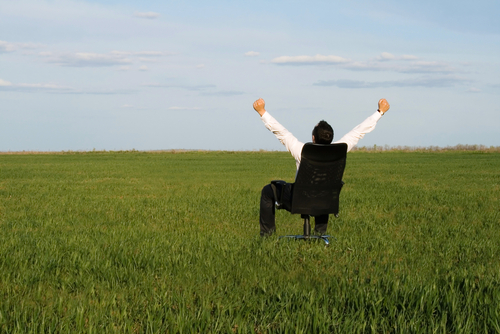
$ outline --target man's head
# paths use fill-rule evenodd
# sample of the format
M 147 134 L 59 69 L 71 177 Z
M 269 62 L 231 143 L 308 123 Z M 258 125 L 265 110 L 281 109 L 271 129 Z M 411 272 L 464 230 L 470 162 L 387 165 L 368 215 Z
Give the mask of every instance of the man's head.
M 312 134 L 313 138 L 313 143 L 320 144 L 329 144 L 332 142 L 334 134 L 333 128 L 326 122 L 326 121 L 322 120 L 314 127 Z

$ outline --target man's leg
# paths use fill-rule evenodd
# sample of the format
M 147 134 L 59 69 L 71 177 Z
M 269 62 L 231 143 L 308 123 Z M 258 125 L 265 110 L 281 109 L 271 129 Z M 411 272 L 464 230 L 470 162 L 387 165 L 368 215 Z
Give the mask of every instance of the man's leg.
M 262 190 L 260 204 L 260 236 L 266 236 L 270 235 L 275 232 L 275 200 L 274 193 L 272 189 L 271 184 L 267 184 Z
M 328 214 L 325 215 L 315 216 L 315 225 L 314 232 L 319 234 L 324 235 L 326 234 L 329 216 Z

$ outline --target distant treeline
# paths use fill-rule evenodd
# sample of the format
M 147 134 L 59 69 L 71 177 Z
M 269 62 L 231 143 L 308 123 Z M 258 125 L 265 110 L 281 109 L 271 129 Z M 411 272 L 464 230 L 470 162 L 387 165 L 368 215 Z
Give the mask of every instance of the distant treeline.
M 368 146 L 354 147 L 351 151 L 369 152 L 390 151 L 413 152 L 436 152 L 459 151 L 470 151 L 493 152 L 500 152 L 500 146 L 471 145 L 465 145 L 459 144 L 455 146 L 448 146 L 444 147 L 436 146 L 423 147 L 415 146 L 392 146 L 386 145 L 382 146 L 376 145 L 372 146 Z
M 465 145 L 459 144 L 455 146 L 448 146 L 444 147 L 436 146 L 423 147 L 417 146 L 391 146 L 387 145 L 381 146 L 379 145 L 355 147 L 351 151 L 366 152 L 384 152 L 388 151 L 407 152 L 436 152 L 459 151 L 500 152 L 500 146 L 470 145 Z M 88 151 L 84 150 L 52 151 L 0 151 L 0 155 L 3 154 L 60 154 L 83 153 L 114 153 L 137 152 L 162 153 L 166 152 L 173 153 L 198 152 L 214 152 L 218 151 L 233 152 L 237 152 L 239 151 L 217 150 L 189 149 L 176 149 L 154 150 L 138 150 L 134 149 L 126 150 L 97 150 L 93 149 Z M 261 149 L 260 152 L 268 152 L 268 150 Z

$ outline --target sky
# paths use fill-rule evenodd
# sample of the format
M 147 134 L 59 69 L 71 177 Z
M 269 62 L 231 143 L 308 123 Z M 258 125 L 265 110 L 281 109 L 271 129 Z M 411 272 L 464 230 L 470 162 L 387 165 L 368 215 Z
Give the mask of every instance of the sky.
M 339 138 L 376 111 L 379 98 L 386 98 L 392 107 L 372 131 L 357 146 L 410 146 L 415 147 L 469 145 L 500 146 L 500 2 L 496 0 L 461 2 L 445 0 L 398 1 L 394 0 L 308 1 L 236 1 L 36 0 L 0 0 L 0 151 L 143 150 L 197 149 L 206 150 L 283 150 L 283 146 L 265 127 L 251 106 L 256 99 L 264 98 L 268 112 L 303 142 L 310 141 L 312 128 L 321 119 L 328 121 Z

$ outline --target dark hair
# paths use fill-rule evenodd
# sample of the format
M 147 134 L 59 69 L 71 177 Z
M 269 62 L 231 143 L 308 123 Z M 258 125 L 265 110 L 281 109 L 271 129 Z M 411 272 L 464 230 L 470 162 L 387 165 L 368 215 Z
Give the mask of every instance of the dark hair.
M 314 136 L 316 145 L 317 144 L 329 144 L 332 142 L 334 134 L 333 128 L 326 122 L 327 121 L 322 120 L 314 127 L 312 134 Z

